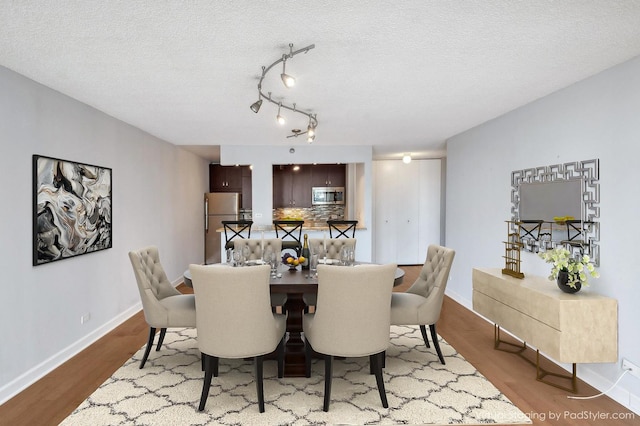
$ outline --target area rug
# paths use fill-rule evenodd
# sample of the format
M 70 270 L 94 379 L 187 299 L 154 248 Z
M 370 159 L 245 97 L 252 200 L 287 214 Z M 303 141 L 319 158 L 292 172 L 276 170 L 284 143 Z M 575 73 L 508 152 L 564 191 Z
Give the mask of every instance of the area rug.
M 167 332 L 164 345 L 159 353 L 153 350 L 143 370 L 138 369 L 143 352 L 142 348 L 106 381 L 65 420 L 62 425 L 302 425 L 329 424 L 333 425 L 396 424 L 498 424 L 531 423 L 530 419 L 512 403 L 442 338 L 439 343 L 447 365 L 440 364 L 433 348 L 425 347 L 418 327 L 392 326 L 390 347 L 387 352 L 384 380 L 389 404 L 388 410 L 382 407 L 374 376 L 369 374 L 369 357 L 334 360 L 334 375 L 329 413 L 322 410 L 324 385 L 324 363 L 320 360 L 314 361 L 311 378 L 277 378 L 276 361 L 266 361 L 264 367 L 265 413 L 258 412 L 252 361 L 221 359 L 219 377 L 213 379 L 205 411 L 197 411 L 203 380 L 203 375 L 194 329 L 174 329 Z

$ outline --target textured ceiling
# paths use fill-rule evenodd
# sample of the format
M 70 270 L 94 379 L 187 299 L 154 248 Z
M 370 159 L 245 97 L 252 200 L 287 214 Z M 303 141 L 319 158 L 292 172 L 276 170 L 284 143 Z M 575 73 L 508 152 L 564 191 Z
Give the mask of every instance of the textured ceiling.
M 287 90 L 279 80 L 280 67 L 276 67 L 264 81 L 263 92 L 273 91 L 273 98 L 318 115 L 317 145 L 372 145 L 377 158 L 409 151 L 423 156 L 441 153 L 447 138 L 640 54 L 640 0 L 543 0 L 533 1 L 491 0 L 377 1 L 355 2 L 321 0 L 311 1 L 136 1 L 0 0 L 0 64 L 176 145 L 306 145 L 306 138 L 285 138 L 292 128 L 306 128 L 305 116 L 287 112 L 288 124 L 283 128 L 275 124 L 276 107 L 265 102 L 257 115 L 248 108 L 257 98 L 257 83 L 262 69 L 288 52 L 289 42 L 296 49 L 315 44 L 310 53 L 298 55 L 287 63 L 287 71 L 299 80 L 295 88 Z

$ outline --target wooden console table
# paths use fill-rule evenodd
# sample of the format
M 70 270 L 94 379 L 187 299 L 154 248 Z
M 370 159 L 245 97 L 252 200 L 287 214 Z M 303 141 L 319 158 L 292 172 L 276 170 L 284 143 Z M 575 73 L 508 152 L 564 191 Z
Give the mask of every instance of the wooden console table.
M 568 294 L 561 292 L 554 282 L 542 277 L 528 276 L 523 279 L 518 279 L 502 274 L 500 268 L 490 269 L 474 268 L 472 276 L 473 284 L 473 310 L 495 323 L 495 348 L 501 350 L 500 345 L 505 343 L 518 348 L 509 352 L 522 354 L 528 342 L 537 349 L 535 365 L 537 373 L 536 379 L 568 391 L 576 393 L 576 363 L 618 362 L 617 325 L 617 300 L 607 297 L 587 292 Z M 574 372 L 569 376 L 549 372 L 541 368 L 539 362 L 540 351 L 560 363 L 572 363 Z M 513 345 L 500 339 L 500 326 L 524 342 L 522 346 Z M 571 380 L 571 387 L 565 387 L 543 380 L 547 375 L 565 378 Z

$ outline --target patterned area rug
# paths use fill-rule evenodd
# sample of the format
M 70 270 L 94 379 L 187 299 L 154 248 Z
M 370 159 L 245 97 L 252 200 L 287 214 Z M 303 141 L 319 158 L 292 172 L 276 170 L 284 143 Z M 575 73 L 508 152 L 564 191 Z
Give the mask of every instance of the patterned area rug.
M 168 330 L 162 351 L 153 350 L 143 370 L 138 368 L 144 349 L 139 351 L 104 383 L 65 420 L 61 425 L 260 425 L 281 425 L 336 424 L 344 425 L 383 424 L 496 424 L 531 423 L 528 417 L 516 407 L 469 363 L 440 337 L 440 345 L 447 365 L 440 364 L 433 348 L 425 347 L 418 327 L 392 326 L 384 376 L 389 408 L 382 408 L 374 376 L 369 374 L 369 357 L 335 360 L 330 409 L 328 413 L 322 411 L 324 384 L 324 362 L 319 360 L 314 361 L 311 378 L 277 378 L 275 361 L 266 361 L 264 367 L 265 413 L 259 414 L 251 361 L 221 359 L 219 377 L 213 379 L 205 411 L 197 411 L 203 380 L 203 375 L 194 329 Z

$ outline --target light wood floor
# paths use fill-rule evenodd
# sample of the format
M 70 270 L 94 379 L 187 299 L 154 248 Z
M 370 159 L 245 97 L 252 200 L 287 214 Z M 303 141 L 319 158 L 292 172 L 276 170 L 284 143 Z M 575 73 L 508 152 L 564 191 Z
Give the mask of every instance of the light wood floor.
M 535 380 L 535 368 L 517 356 L 493 349 L 493 326 L 451 299 L 445 298 L 440 319 L 437 324 L 437 332 L 456 349 L 518 407 L 533 420 L 533 425 L 640 425 L 640 418 L 606 396 L 590 400 L 569 400 L 565 392 Z M 107 335 L 0 407 L 0 425 L 56 425 L 66 417 L 103 382 L 141 347 L 146 343 L 148 329 L 142 313 L 138 313 Z M 401 292 L 408 288 L 420 271 L 420 266 L 402 266 L 406 273 L 404 283 L 394 289 Z M 584 395 L 592 395 L 599 392 L 579 380 L 578 393 Z M 583 417 L 594 416 L 627 416 L 626 420 L 587 419 Z M 182 292 L 191 292 L 189 288 L 180 285 Z M 528 356 L 532 359 L 536 354 L 529 350 Z M 552 370 L 554 365 L 547 363 Z

